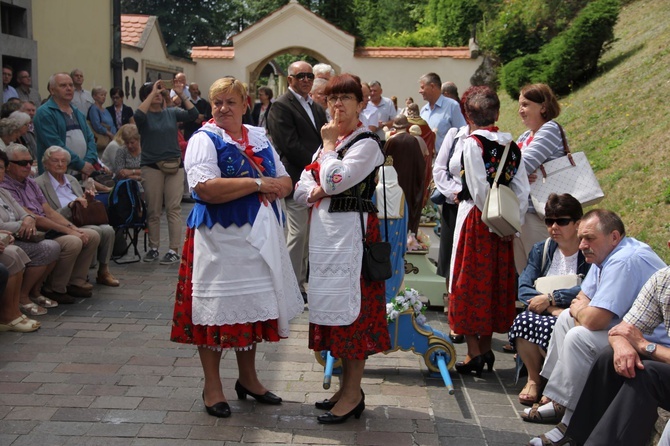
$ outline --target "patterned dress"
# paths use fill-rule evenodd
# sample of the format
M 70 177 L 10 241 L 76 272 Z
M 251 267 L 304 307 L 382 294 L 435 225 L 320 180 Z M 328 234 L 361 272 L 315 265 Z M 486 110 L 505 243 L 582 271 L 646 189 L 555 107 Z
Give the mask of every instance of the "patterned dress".
M 460 201 L 454 240 L 456 251 L 452 261 L 453 265 L 448 319 L 451 329 L 460 334 L 488 336 L 495 332 L 506 333 L 515 317 L 515 302 L 517 294 L 516 274 L 514 264 L 512 241 L 504 242 L 483 223 L 481 217 L 486 196 L 498 168 L 504 168 L 500 183 L 510 186 L 520 200 L 520 212 L 522 219 L 527 207 L 528 181 L 522 164 L 520 151 L 509 134 L 480 129 L 473 132 L 466 140 L 463 150 L 461 175 L 463 188 L 459 196 Z M 504 167 L 499 166 L 504 148 L 508 141 L 512 143 Z

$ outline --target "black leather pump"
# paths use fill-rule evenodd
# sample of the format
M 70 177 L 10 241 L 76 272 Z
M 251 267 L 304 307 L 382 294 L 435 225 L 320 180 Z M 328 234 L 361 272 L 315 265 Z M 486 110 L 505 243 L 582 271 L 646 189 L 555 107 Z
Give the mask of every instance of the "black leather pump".
M 489 372 L 493 371 L 493 366 L 495 362 L 495 356 L 492 350 L 489 351 L 481 355 L 482 356 L 484 361 L 487 366 Z
M 227 418 L 231 416 L 231 412 L 229 404 L 226 402 L 219 402 L 211 406 L 204 404 L 206 411 L 209 415 L 214 416 L 220 418 Z M 202 396 L 203 400 L 203 404 L 205 401 L 204 396 L 204 390 Z
M 481 377 L 482 372 L 485 365 L 483 355 L 478 355 L 466 363 L 462 361 L 455 364 L 455 368 L 458 373 L 465 374 L 471 374 L 473 371 L 477 377 Z
M 278 405 L 282 403 L 282 398 L 281 398 L 269 391 L 262 395 L 256 394 L 251 392 L 241 385 L 238 380 L 235 385 L 235 390 L 239 399 L 241 400 L 246 399 L 247 394 L 252 397 L 260 403 L 272 405 Z
M 346 414 L 341 416 L 337 416 L 333 414 L 329 411 L 324 414 L 317 417 L 317 421 L 322 424 L 339 424 L 343 423 L 349 419 L 353 415 L 357 419 L 359 419 L 365 408 L 365 402 L 363 398 L 356 407 Z
M 328 399 L 326 399 L 315 403 L 315 407 L 320 410 L 330 410 L 334 407 L 337 402 L 338 401 L 332 401 Z M 361 389 L 361 394 L 364 402 L 365 398 L 365 395 L 363 389 Z

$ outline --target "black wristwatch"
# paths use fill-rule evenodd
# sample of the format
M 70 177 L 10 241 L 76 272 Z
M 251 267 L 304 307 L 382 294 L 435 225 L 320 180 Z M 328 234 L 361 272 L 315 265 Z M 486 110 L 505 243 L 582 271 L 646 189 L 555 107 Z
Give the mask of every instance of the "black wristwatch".
M 657 347 L 657 344 L 655 343 L 650 343 L 646 345 L 645 350 L 647 354 L 647 355 L 651 357 L 655 352 Z

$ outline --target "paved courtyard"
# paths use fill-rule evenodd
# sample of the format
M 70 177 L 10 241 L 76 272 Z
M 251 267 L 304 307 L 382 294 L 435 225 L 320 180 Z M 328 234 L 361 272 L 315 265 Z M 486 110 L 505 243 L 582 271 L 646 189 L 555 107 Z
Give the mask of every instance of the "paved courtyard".
M 118 289 L 95 285 L 94 297 L 58 307 L 41 317 L 42 329 L 32 334 L 0 333 L 0 445 L 276 445 L 291 444 L 314 445 L 417 445 L 434 446 L 524 445 L 532 435 L 546 431 L 547 426 L 524 423 L 517 414 L 523 408 L 515 398 L 522 385 L 513 385 L 514 365 L 512 355 L 497 353 L 494 373 L 484 373 L 481 379 L 451 373 L 456 394 L 449 395 L 440 378 L 430 377 L 422 357 L 407 351 L 370 357 L 363 382 L 366 395 L 366 410 L 360 420 L 351 419 L 343 425 L 329 426 L 317 424 L 314 402 L 327 397 L 333 392 L 322 389 L 323 370 L 307 347 L 308 312 L 293 321 L 291 337 L 279 343 L 259 345 L 257 361 L 260 376 L 265 385 L 285 399 L 281 406 L 260 406 L 252 400 L 238 401 L 233 389 L 237 373 L 234 353 L 227 353 L 222 362 L 222 376 L 233 414 L 229 419 L 217 419 L 205 414 L 201 396 L 203 381 L 195 347 L 170 343 L 169 336 L 178 265 L 162 266 L 156 262 L 113 266 L 113 271 L 122 284 Z M 441 311 L 428 311 L 429 325 L 445 333 L 449 330 Z M 497 335 L 494 339 L 494 352 L 499 352 L 507 336 Z M 465 345 L 457 345 L 459 360 L 465 353 Z

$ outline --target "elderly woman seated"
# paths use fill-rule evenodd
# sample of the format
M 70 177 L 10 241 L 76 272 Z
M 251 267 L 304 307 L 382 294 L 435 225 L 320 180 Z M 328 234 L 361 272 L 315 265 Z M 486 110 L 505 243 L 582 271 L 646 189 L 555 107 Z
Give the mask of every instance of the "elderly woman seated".
M 60 246 L 54 240 L 43 240 L 37 243 L 33 239 L 36 233 L 36 219 L 34 215 L 26 212 L 7 190 L 0 188 L 0 234 L 6 243 L 5 258 L 15 264 L 23 263 L 17 259 L 16 250 L 21 251 L 20 256 L 24 259 L 28 259 L 26 267 L 23 271 L 18 302 L 15 310 L 20 309 L 29 316 L 37 316 L 47 313 L 46 308 L 54 308 L 59 304 L 41 295 L 40 290 L 44 279 L 53 269 L 60 253 Z M 4 180 L 5 170 L 9 162 L 7 155 L 0 150 L 0 182 Z M 10 265 L 0 259 L 11 271 Z M 12 297 L 7 298 L 13 301 Z
M 549 239 L 536 243 L 531 250 L 527 265 L 518 279 L 518 299 L 527 306 L 527 310 L 517 315 L 509 332 L 510 343 L 515 347 L 528 372 L 528 381 L 519 395 L 519 402 L 524 405 L 532 406 L 539 401 L 546 380 L 541 377 L 540 373 L 558 315 L 568 307 L 582 288 L 573 282 L 574 275 L 585 276 L 588 272 L 590 267 L 579 248 L 578 227 L 583 214 L 582 207 L 578 200 L 568 194 L 550 194 L 545 207 L 545 224 Z M 550 291 L 539 285 L 538 278 L 566 275 L 566 280 L 557 280 Z M 534 416 L 541 419 L 541 415 Z
M 132 124 L 124 124 L 116 134 L 114 140 L 109 143 L 102 156 L 102 161 L 109 169 L 113 173 L 116 180 L 125 179 L 133 179 L 141 182 L 141 172 L 140 165 L 141 155 L 140 136 L 136 125 Z
M 19 119 L 15 117 L 8 117 L 6 118 L 0 119 L 0 150 L 5 151 L 6 147 L 11 143 L 17 141 L 21 135 L 22 128 L 24 127 L 24 123 Z
M 80 202 L 85 208 L 93 197 L 85 194 L 77 180 L 72 176 L 65 173 L 71 159 L 68 151 L 58 146 L 51 146 L 45 151 L 42 162 L 46 172 L 36 178 L 36 182 L 39 186 L 48 204 L 69 221 L 72 222 L 72 210 L 75 201 Z M 114 287 L 119 286 L 119 282 L 109 271 L 109 263 L 113 249 L 115 233 L 113 228 L 107 224 L 101 225 L 89 225 L 84 227 L 95 231 L 100 236 L 100 243 L 98 247 L 97 258 L 99 266 L 96 281 L 100 284 Z

